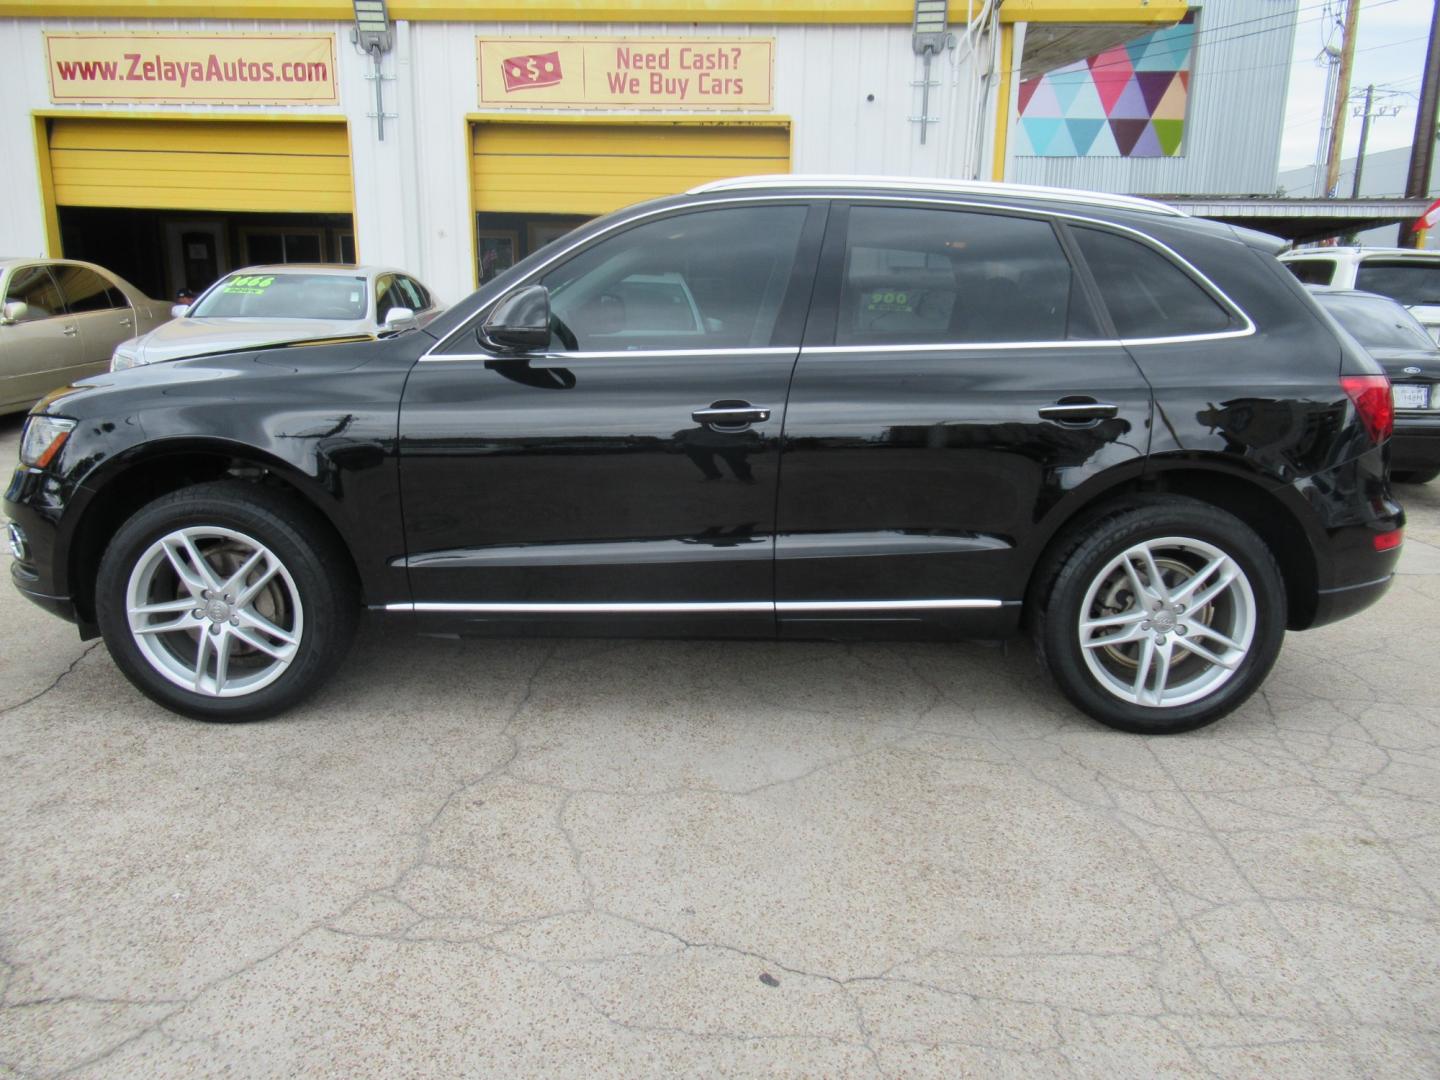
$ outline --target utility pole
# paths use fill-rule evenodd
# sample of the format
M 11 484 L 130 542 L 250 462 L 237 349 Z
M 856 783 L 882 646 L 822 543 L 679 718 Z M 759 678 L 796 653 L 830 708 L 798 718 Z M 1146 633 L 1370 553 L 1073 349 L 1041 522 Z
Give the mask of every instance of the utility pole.
M 1440 0 L 1435 0 L 1423 79 L 1405 193 L 1408 199 L 1422 199 L 1428 197 L 1436 136 L 1437 100 L 1440 100 Z M 1399 239 L 1400 246 L 1416 248 L 1423 243 L 1423 234 L 1402 224 Z
M 1364 102 L 1364 108 L 1358 148 L 1354 171 L 1351 198 L 1359 198 L 1361 194 L 1361 184 L 1373 105 L 1374 91 L 1374 85 L 1370 84 L 1366 87 Z
M 1338 184 L 1346 114 L 1348 107 L 1359 12 L 1361 0 L 1347 0 L 1340 63 L 1337 86 L 1332 108 L 1332 121 L 1326 163 L 1326 179 L 1324 197 L 1333 197 Z
M 1353 114 L 1362 118 L 1358 149 L 1354 171 L 1351 198 L 1360 198 L 1363 171 L 1367 152 L 1371 120 L 1375 117 L 1387 117 L 1396 115 L 1402 110 L 1399 104 L 1376 104 L 1376 86 L 1372 84 L 1366 87 L 1363 96 L 1363 106 Z M 1393 91 L 1381 91 L 1380 98 L 1392 98 L 1398 95 Z

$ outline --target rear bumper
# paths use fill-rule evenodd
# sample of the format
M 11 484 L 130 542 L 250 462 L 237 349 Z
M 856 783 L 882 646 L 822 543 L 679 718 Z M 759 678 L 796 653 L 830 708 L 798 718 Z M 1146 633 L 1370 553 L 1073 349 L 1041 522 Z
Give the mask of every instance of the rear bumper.
M 1409 471 L 1440 467 L 1440 411 L 1432 416 L 1417 416 L 1413 414 L 1397 413 L 1391 447 L 1391 470 Z
M 1375 580 L 1358 584 L 1320 590 L 1317 599 L 1314 619 L 1310 624 L 1310 628 L 1335 622 L 1355 614 L 1374 604 L 1388 591 L 1393 581 L 1394 574 L 1387 574 Z

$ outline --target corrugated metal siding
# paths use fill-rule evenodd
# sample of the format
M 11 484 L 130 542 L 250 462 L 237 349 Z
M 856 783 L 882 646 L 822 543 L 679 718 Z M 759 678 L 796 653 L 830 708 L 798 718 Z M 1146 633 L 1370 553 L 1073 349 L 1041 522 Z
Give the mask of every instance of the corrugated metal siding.
M 596 124 L 516 123 L 479 123 L 474 128 L 473 159 L 474 206 L 479 211 L 599 215 L 647 198 L 680 193 L 707 181 L 757 173 L 789 172 L 789 130 L 783 125 Z
M 256 212 L 306 212 L 350 214 L 353 199 L 350 156 L 345 124 L 225 121 L 55 118 L 49 139 L 56 201 L 59 206 L 77 206 Z
M 1270 194 L 1275 192 L 1280 148 L 1299 0 L 1209 0 L 1198 7 L 1198 42 L 1192 62 L 1192 78 L 1185 135 L 1180 157 L 1137 159 L 1118 157 L 1074 158 L 1013 157 L 1006 175 L 1011 181 L 1134 194 Z

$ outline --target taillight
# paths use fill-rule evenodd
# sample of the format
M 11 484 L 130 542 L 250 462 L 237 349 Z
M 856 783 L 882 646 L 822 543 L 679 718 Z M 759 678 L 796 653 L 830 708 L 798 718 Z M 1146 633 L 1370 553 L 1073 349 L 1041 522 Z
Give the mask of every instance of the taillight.
M 1403 529 L 1396 529 L 1389 532 L 1375 534 L 1372 539 L 1374 549 L 1378 552 L 1392 550 L 1401 546 L 1403 542 Z
M 1383 375 L 1341 375 L 1340 384 L 1354 405 L 1357 413 L 1373 442 L 1380 444 L 1392 436 L 1394 421 L 1394 409 L 1389 379 Z

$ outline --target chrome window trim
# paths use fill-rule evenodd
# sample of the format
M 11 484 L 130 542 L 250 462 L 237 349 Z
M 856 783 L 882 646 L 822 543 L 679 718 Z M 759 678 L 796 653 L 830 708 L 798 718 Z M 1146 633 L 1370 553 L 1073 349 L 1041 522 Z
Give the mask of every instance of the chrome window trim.
M 552 362 L 595 359 L 636 358 L 664 358 L 720 356 L 756 356 L 769 355 L 793 357 L 801 351 L 799 344 L 786 347 L 755 347 L 649 350 L 582 351 L 568 353 L 519 353 L 512 356 L 505 354 L 475 353 L 461 354 L 455 353 L 423 358 L 433 362 L 472 361 L 487 361 L 511 359 Z
M 998 609 L 1005 605 L 1002 600 L 985 598 L 937 598 L 933 599 L 835 601 L 635 602 L 404 602 L 385 604 L 385 611 L 403 613 L 548 614 L 617 614 L 760 613 L 811 612 Z
M 930 196 L 854 193 L 787 194 L 698 200 L 692 204 L 671 205 L 626 218 L 586 238 L 567 245 L 536 267 L 524 281 L 529 283 L 571 252 L 620 228 L 655 217 L 706 208 L 758 202 L 812 202 L 818 199 L 930 206 L 940 208 L 1007 212 L 1044 220 L 1063 220 L 1126 234 L 1153 249 L 1180 267 L 1233 317 L 1243 322 L 1242 328 L 1198 334 L 1118 339 L 1118 344 L 1136 346 L 1220 340 L 1253 336 L 1258 330 L 1250 316 L 1204 273 L 1168 245 L 1132 227 L 1072 212 L 996 202 L 976 202 L 936 195 Z M 997 349 L 1083 347 L 1117 343 L 1066 339 L 1061 341 L 972 343 L 925 345 L 920 349 L 962 348 L 968 351 Z M 502 354 L 469 353 L 446 356 L 435 354 L 461 333 L 477 317 L 503 297 L 498 297 L 465 316 L 460 326 L 430 347 L 418 362 L 507 358 Z M 886 346 L 810 346 L 802 351 L 916 351 L 909 343 Z M 619 354 L 627 356 L 700 354 L 698 350 L 629 350 Z M 576 353 L 566 354 L 520 354 L 516 355 L 581 357 L 601 353 Z M 715 355 L 736 354 L 740 350 L 714 350 Z

